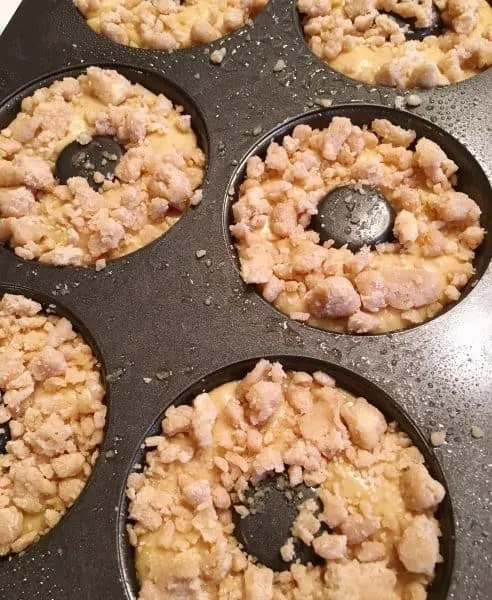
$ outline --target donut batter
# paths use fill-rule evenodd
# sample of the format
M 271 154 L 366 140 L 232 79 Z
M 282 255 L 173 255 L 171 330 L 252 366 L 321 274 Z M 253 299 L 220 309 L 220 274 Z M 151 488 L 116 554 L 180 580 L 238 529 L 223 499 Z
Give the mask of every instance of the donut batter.
M 36 92 L 22 101 L 22 111 L 0 134 L 0 240 L 10 245 L 21 258 L 57 265 L 85 266 L 126 255 L 150 243 L 167 231 L 191 205 L 200 202 L 205 159 L 191 126 L 191 118 L 162 94 L 156 95 L 140 85 L 132 83 L 115 71 L 90 66 L 78 79 L 66 78 Z M 86 145 L 95 136 L 111 136 L 127 151 L 116 166 L 114 179 L 107 179 L 99 172 L 93 176 L 102 186 L 99 191 L 93 190 L 85 178 L 71 177 L 64 186 L 54 176 L 56 161 L 62 150 L 74 140 Z
M 338 388 L 326 373 L 285 372 L 280 364 L 262 360 L 240 381 L 228 383 L 197 397 L 191 406 L 170 407 L 162 423 L 162 434 L 146 439 L 148 450 L 144 472 L 131 474 L 127 490 L 130 501 L 128 532 L 136 551 L 136 565 L 141 587 L 139 600 L 168 600 L 180 598 L 207 600 L 323 600 L 425 600 L 439 554 L 439 522 L 432 516 L 446 493 L 442 485 L 430 477 L 419 451 L 394 423 L 389 426 L 381 412 L 361 398 L 357 398 Z M 316 517 L 309 502 L 301 507 L 291 532 L 327 561 L 320 566 L 293 564 L 283 572 L 275 572 L 255 562 L 241 550 L 233 533 L 232 509 L 246 516 L 249 508 L 241 503 L 248 484 L 255 485 L 270 474 L 285 472 L 293 489 L 302 482 L 315 488 L 324 508 Z M 292 559 L 292 539 L 288 539 L 280 552 L 286 561 Z M 320 533 L 321 522 L 328 526 L 329 532 Z
M 403 88 L 431 88 L 461 81 L 481 72 L 492 64 L 492 8 L 486 0 L 438 0 L 434 3 L 440 11 L 445 26 L 441 35 L 430 35 L 421 40 L 406 40 L 404 26 L 396 22 L 388 13 L 416 19 L 416 27 L 424 28 L 431 23 L 432 0 L 415 1 L 409 0 L 311 0 L 298 0 L 298 8 L 304 18 L 303 25 L 306 38 L 313 52 L 336 70 L 366 83 Z
M 360 128 L 344 117 L 335 117 L 323 131 L 300 124 L 278 144 L 270 143 L 265 159 L 255 156 L 249 159 L 245 179 L 240 188 L 239 199 L 233 206 L 234 223 L 230 228 L 236 242 L 243 281 L 260 286 L 264 298 L 290 317 L 323 329 L 356 333 L 381 333 L 404 328 L 435 316 L 446 304 L 459 298 L 460 292 L 473 274 L 474 250 L 482 243 L 484 231 L 480 226 L 480 208 L 465 194 L 455 191 L 458 166 L 432 141 L 423 137 L 417 141 L 415 132 L 398 127 L 384 119 L 375 119 L 369 127 Z M 345 247 L 335 248 L 330 240 L 320 244 L 318 233 L 309 229 L 311 216 L 317 213 L 317 205 L 329 190 L 349 184 L 363 184 L 378 188 L 395 210 L 394 242 L 377 244 L 373 249 L 366 247 L 355 254 Z
M 91 28 L 114 41 L 119 43 L 136 47 L 170 51 L 180 48 L 184 48 L 214 41 L 244 26 L 264 8 L 268 0 L 91 0 L 73 0 Z
M 0 454 L 0 556 L 22 551 L 57 524 L 82 491 L 98 455 L 98 447 L 102 440 L 106 414 L 99 366 L 90 348 L 72 328 L 69 320 L 52 315 L 44 315 L 39 304 L 22 296 L 5 294 L 0 302 L 0 427 L 11 431 L 5 454 Z

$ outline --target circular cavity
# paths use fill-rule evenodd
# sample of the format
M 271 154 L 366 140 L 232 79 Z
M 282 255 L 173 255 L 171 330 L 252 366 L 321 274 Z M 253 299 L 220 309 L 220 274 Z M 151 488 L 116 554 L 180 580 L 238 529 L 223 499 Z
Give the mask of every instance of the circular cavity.
M 267 135 L 246 157 L 231 181 L 231 186 L 236 192 L 227 215 L 239 259 L 241 276 L 246 283 L 256 285 L 264 298 L 287 316 L 325 330 L 354 333 L 380 333 L 399 330 L 422 323 L 450 307 L 472 288 L 474 280 L 484 272 L 489 262 L 492 249 L 489 236 L 485 236 L 483 227 L 491 218 L 491 188 L 486 176 L 471 154 L 455 139 L 431 123 L 413 114 L 379 106 L 349 105 L 307 114 L 285 124 L 278 130 Z M 395 210 L 394 242 L 377 244 L 372 251 L 368 246 L 355 253 L 330 241 L 320 245 L 318 234 L 310 228 L 311 219 L 317 212 L 318 203 L 331 189 L 347 185 L 369 185 L 378 189 Z
M 199 113 L 185 94 L 154 74 L 125 67 L 115 70 L 93 66 L 54 74 L 17 93 L 0 108 L 0 241 L 11 246 L 19 257 L 59 266 L 104 266 L 105 261 L 127 255 L 154 241 L 174 225 L 189 207 L 200 203 L 206 160 L 207 140 L 204 124 Z M 118 161 L 118 148 L 125 152 Z M 78 158 L 78 164 L 70 163 L 70 159 Z M 97 170 L 96 160 L 102 169 Z
M 459 82 L 475 75 L 492 65 L 492 8 L 486 0 L 445 0 L 434 3 L 430 0 L 423 0 L 419 2 L 375 0 L 343 0 L 333 3 L 329 0 L 298 0 L 297 5 L 305 38 L 312 51 L 334 69 L 348 76 L 368 84 L 376 84 L 404 89 L 419 88 L 432 88 Z
M 104 400 L 101 366 L 90 347 L 78 333 L 72 329 L 72 323 L 67 318 L 55 315 L 50 300 L 48 309 L 43 313 L 41 304 L 17 293 L 2 293 L 0 304 L 0 320 L 2 324 L 0 349 L 0 556 L 23 551 L 57 524 L 82 491 L 91 473 L 98 455 L 98 448 L 103 439 L 107 410 Z
M 377 189 L 360 183 L 359 185 L 347 185 L 333 188 L 318 202 L 316 214 L 312 216 L 310 226 L 319 236 L 320 244 L 332 240 L 337 248 L 345 245 L 353 252 L 359 251 L 365 246 L 373 247 L 380 243 L 393 241 L 393 231 L 395 214 L 391 205 Z
M 144 0 L 72 0 L 92 29 L 115 42 L 134 47 L 168 51 L 195 46 L 215 41 L 233 32 L 247 24 L 266 6 L 268 0 L 159 0 L 152 2 Z
M 94 136 L 90 142 L 85 144 L 75 141 L 68 144 L 59 155 L 56 162 L 54 176 L 62 184 L 66 184 L 72 177 L 83 177 L 94 190 L 98 191 L 106 179 L 111 180 L 115 177 L 115 170 L 124 153 L 123 147 L 110 136 Z M 102 178 L 95 174 L 102 173 Z
M 125 543 L 120 550 L 120 564 L 130 597 L 166 598 L 185 591 L 195 598 L 206 592 L 209 598 L 270 598 L 274 589 L 279 598 L 296 598 L 303 585 L 313 584 L 320 597 L 332 593 L 345 598 L 361 590 L 361 586 L 375 586 L 378 596 L 392 599 L 411 597 L 445 600 L 454 561 L 454 525 L 451 504 L 439 463 L 413 422 L 383 391 L 348 370 L 313 359 L 283 356 L 249 360 L 227 367 L 199 381 L 182 393 L 149 430 L 135 457 L 120 518 L 121 531 L 129 514 L 128 532 L 133 551 Z M 289 570 L 274 572 L 255 561 L 271 540 L 260 534 L 270 527 L 259 528 L 257 539 L 249 543 L 250 556 L 243 552 L 235 536 L 232 509 L 246 517 L 251 510 L 264 511 L 264 521 L 274 519 L 269 501 L 264 506 L 259 498 L 247 504 L 249 486 L 260 488 L 263 479 L 283 472 L 294 496 L 298 483 L 320 499 L 324 512 L 318 515 L 319 503 L 311 498 L 299 506 L 293 527 L 281 550 L 286 563 L 291 562 L 295 538 L 301 539 L 322 558 L 320 566 L 292 564 Z M 135 560 L 141 588 L 135 576 Z
M 323 563 L 323 559 L 314 550 L 311 546 L 297 538 L 293 539 L 291 555 L 282 557 L 282 549 L 286 540 L 291 537 L 291 529 L 298 515 L 300 506 L 309 500 L 315 500 L 317 517 L 324 507 L 316 494 L 316 490 L 301 483 L 295 486 L 295 494 L 286 474 L 265 476 L 256 486 L 250 485 L 243 493 L 243 502 L 238 501 L 238 510 L 233 506 L 232 515 L 234 526 L 234 534 L 242 549 L 246 555 L 254 555 L 260 564 L 278 572 L 289 570 L 293 563 L 318 565 Z M 325 523 L 321 523 L 318 534 L 329 530 Z M 248 514 L 241 514 L 243 506 L 248 507 Z M 266 543 L 258 543 L 262 539 Z

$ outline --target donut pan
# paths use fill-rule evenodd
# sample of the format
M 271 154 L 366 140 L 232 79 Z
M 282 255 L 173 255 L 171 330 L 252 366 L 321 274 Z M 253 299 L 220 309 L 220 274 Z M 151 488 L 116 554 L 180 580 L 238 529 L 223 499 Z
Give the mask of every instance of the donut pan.
M 247 155 L 265 150 L 267 142 L 301 122 L 326 124 L 334 114 L 348 116 L 360 124 L 381 115 L 439 142 L 460 167 L 460 188 L 474 197 L 482 209 L 482 225 L 492 229 L 492 133 L 492 69 L 465 82 L 442 89 L 417 92 L 423 101 L 417 109 L 398 111 L 402 93 L 387 88 L 366 86 L 335 72 L 313 55 L 303 40 L 295 0 L 272 0 L 252 24 L 215 43 L 169 54 L 120 46 L 91 31 L 69 0 L 25 0 L 0 39 L 0 128 L 11 120 L 24 96 L 66 73 L 78 73 L 90 64 L 106 65 L 185 106 L 209 160 L 203 200 L 157 241 L 133 254 L 109 263 L 104 270 L 50 267 L 18 259 L 9 249 L 0 246 L 0 292 L 21 292 L 69 316 L 99 356 L 105 377 L 109 410 L 106 433 L 95 469 L 79 499 L 56 527 L 23 553 L 0 559 L 0 598 L 7 600 L 110 600 L 136 598 L 135 572 L 124 526 L 126 517 L 125 484 L 144 437 L 157 427 L 161 416 L 170 403 L 189 401 L 194 393 L 242 376 L 258 356 L 277 357 L 289 368 L 312 370 L 322 367 L 335 376 L 342 387 L 364 395 L 406 431 L 423 452 L 432 476 L 447 483 L 449 493 L 439 512 L 443 533 L 441 551 L 445 559 L 428 594 L 429 600 L 484 600 L 490 597 L 491 530 L 490 511 L 492 348 L 492 272 L 489 266 L 492 242 L 489 234 L 476 257 L 476 277 L 457 304 L 423 325 L 386 335 L 358 336 L 332 334 L 289 320 L 242 283 L 228 231 L 230 205 Z M 431 431 L 447 429 L 446 444 L 432 451 L 427 442 Z M 223 46 L 228 50 L 221 66 L 210 63 L 209 52 Z M 471 427 L 479 427 L 485 435 L 478 439 L 471 435 Z M 319 100 L 332 100 L 332 108 L 321 109 Z M 273 70 L 279 58 L 286 62 L 283 71 Z

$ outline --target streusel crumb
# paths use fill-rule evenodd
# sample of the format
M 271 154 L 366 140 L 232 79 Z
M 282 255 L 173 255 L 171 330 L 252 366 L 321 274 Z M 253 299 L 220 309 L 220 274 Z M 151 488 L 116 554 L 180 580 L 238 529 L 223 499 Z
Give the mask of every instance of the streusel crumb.
M 204 176 L 205 158 L 191 126 L 191 118 L 162 94 L 158 95 L 131 81 L 115 71 L 89 66 L 87 73 L 77 78 L 66 78 L 36 92 L 22 101 L 22 110 L 9 126 L 0 132 L 0 242 L 8 243 L 19 257 L 59 266 L 66 265 L 85 266 L 126 255 L 150 243 L 167 231 L 201 195 L 200 186 Z M 86 145 L 95 136 L 110 136 L 126 150 L 115 169 L 115 179 L 106 179 L 99 191 L 95 191 L 83 177 L 71 177 L 64 186 L 55 177 L 55 167 L 58 156 L 67 145 L 76 140 Z
M 458 167 L 435 142 L 424 137 L 418 140 L 415 131 L 401 128 L 384 119 L 374 119 L 370 126 L 358 127 L 347 118 L 335 116 L 327 128 L 315 130 L 308 125 L 299 125 L 279 142 L 271 142 L 264 158 L 255 155 L 248 160 L 245 179 L 240 187 L 239 198 L 232 208 L 234 223 L 231 227 L 240 259 L 242 277 L 245 283 L 257 285 L 265 299 L 290 317 L 324 329 L 354 333 L 377 333 L 401 329 L 426 320 L 440 312 L 445 305 L 459 298 L 461 290 L 473 275 L 474 250 L 482 243 L 485 233 L 480 224 L 480 209 L 474 200 L 456 189 Z M 345 247 L 334 247 L 333 239 L 321 244 L 319 234 L 309 228 L 311 217 L 317 213 L 318 202 L 331 190 L 342 185 L 368 185 L 380 191 L 396 213 L 393 232 L 394 242 L 377 244 L 374 248 L 364 247 L 355 254 Z
M 192 600 L 321 600 L 424 600 L 439 560 L 439 524 L 433 515 L 445 494 L 443 486 L 429 475 L 420 452 L 394 423 L 388 424 L 380 411 L 362 398 L 357 398 L 337 387 L 332 378 L 323 373 L 285 371 L 280 364 L 261 360 L 242 380 L 228 383 L 197 397 L 192 404 L 169 408 L 162 423 L 162 434 L 148 438 L 145 471 L 131 473 L 126 490 L 130 501 L 128 533 L 136 552 L 136 565 L 141 586 L 139 600 L 166 600 L 185 598 Z M 294 536 L 310 546 L 324 560 L 321 566 L 304 565 L 294 562 L 282 572 L 275 572 L 246 555 L 234 537 L 233 510 L 246 517 L 245 491 L 272 474 L 288 473 L 292 494 L 299 483 L 315 487 L 319 503 L 312 498 L 301 505 L 290 536 L 280 550 L 284 562 L 295 561 Z
M 414 18 L 418 28 L 428 27 L 431 21 L 433 0 L 333 0 L 298 0 L 299 11 L 304 17 L 303 25 L 306 38 L 313 52 L 336 70 L 366 83 L 403 88 L 432 88 L 462 81 L 488 68 L 492 63 L 492 9 L 486 0 L 440 0 L 434 2 L 440 10 L 445 30 L 439 35 L 430 35 L 421 40 L 406 40 L 404 26 L 397 23 L 388 12 L 404 18 Z
M 250 22 L 265 6 L 268 0 L 156 0 L 151 1 L 146 0 L 73 0 L 75 5 L 86 19 L 92 29 L 117 43 L 135 47 L 169 51 L 211 42 L 229 34 Z
M 91 350 L 67 319 L 42 313 L 40 304 L 22 296 L 5 294 L 0 302 L 0 424 L 11 432 L 5 454 L 0 454 L 0 555 L 22 551 L 50 529 L 54 527 L 80 494 L 92 470 L 103 436 L 107 407 L 103 404 L 104 390 L 101 383 L 100 368 Z

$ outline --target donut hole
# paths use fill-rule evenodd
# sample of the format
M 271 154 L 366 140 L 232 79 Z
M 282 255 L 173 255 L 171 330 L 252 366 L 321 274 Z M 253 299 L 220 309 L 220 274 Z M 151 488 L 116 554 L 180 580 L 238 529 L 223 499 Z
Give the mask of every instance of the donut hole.
M 105 65 L 66 70 L 44 77 L 11 96 L 0 108 L 0 155 L 1 240 L 15 249 L 15 253 L 22 258 L 56 266 L 104 266 L 107 261 L 132 253 L 157 240 L 183 216 L 188 209 L 201 201 L 203 181 L 206 173 L 209 141 L 207 129 L 199 109 L 184 91 L 154 73 L 125 66 Z
M 271 363 L 278 360 L 286 372 L 301 372 L 310 375 L 324 373 L 322 381 L 331 387 L 330 378 L 334 379 L 338 390 L 357 398 L 362 396 L 382 413 L 388 423 L 396 423 L 399 431 L 407 435 L 413 445 L 421 452 L 430 476 L 445 487 L 445 481 L 438 462 L 423 435 L 402 408 L 398 405 L 384 392 L 371 383 L 344 368 L 311 358 L 288 356 L 267 356 L 267 360 Z M 453 569 L 454 547 L 454 525 L 451 501 L 447 493 L 436 514 L 442 533 L 440 540 L 440 552 L 444 560 L 436 565 L 435 578 L 427 590 L 429 600 L 445 600 Z M 211 392 L 224 385 L 228 386 L 244 377 L 258 364 L 258 358 L 243 361 L 223 368 L 199 380 L 178 396 L 171 405 L 175 407 L 190 405 L 196 397 L 204 392 Z M 128 597 L 133 599 L 138 596 L 139 585 L 135 570 L 136 554 L 125 533 L 130 506 L 124 487 L 121 491 L 121 499 L 119 517 L 120 546 L 119 556 L 122 579 L 126 584 Z M 155 451 L 156 438 L 161 432 L 161 423 L 169 407 L 159 416 L 140 441 L 129 470 L 128 474 L 141 473 L 146 461 L 147 452 Z M 256 543 L 257 548 L 267 546 L 270 542 L 267 524 L 263 530 L 259 528 Z M 165 469 L 160 472 L 154 469 L 152 477 L 165 477 Z M 218 435 L 217 430 L 222 428 L 219 415 L 214 436 Z M 199 479 L 196 473 L 189 472 L 194 481 Z M 272 515 L 272 521 L 283 517 L 278 515 Z M 159 556 L 169 565 L 169 556 L 165 560 L 163 554 Z M 261 498 L 259 503 L 255 502 L 253 506 L 261 507 Z M 144 441 L 149 438 L 147 449 Z M 265 521 L 269 520 L 269 515 L 265 515 Z M 243 509 L 249 505 L 243 502 Z M 184 473 L 188 465 L 183 465 Z M 265 429 L 258 428 L 264 434 Z M 174 437 L 168 437 L 171 443 Z M 145 568 L 141 562 L 140 568 Z
M 450 297 L 441 296 L 436 304 L 424 313 L 405 312 L 409 309 L 390 308 L 390 315 L 387 308 L 381 309 L 388 318 L 385 324 L 377 324 L 372 316 L 378 317 L 378 309 L 371 306 L 367 310 L 362 303 L 362 309 L 371 312 L 371 320 L 365 330 L 348 329 L 342 313 L 339 317 L 324 320 L 306 308 L 306 303 L 298 303 L 296 299 L 290 302 L 291 290 L 287 287 L 292 279 L 295 283 L 307 281 L 306 276 L 293 274 L 279 263 L 285 262 L 290 269 L 293 251 L 288 254 L 283 246 L 292 243 L 292 231 L 271 232 L 269 221 L 279 205 L 284 209 L 284 201 L 299 202 L 295 195 L 300 190 L 303 194 L 303 180 L 293 180 L 291 176 L 300 154 L 294 151 L 287 155 L 290 172 L 282 171 L 274 172 L 274 168 L 283 169 L 285 165 L 280 161 L 285 160 L 283 142 L 288 135 L 288 145 L 293 141 L 291 135 L 296 128 L 309 126 L 315 134 L 319 130 L 324 133 L 336 117 L 340 121 L 336 124 L 345 127 L 348 118 L 353 126 L 369 129 L 374 119 L 389 121 L 392 125 L 415 132 L 415 139 L 408 143 L 406 153 L 413 153 L 412 161 L 415 160 L 417 143 L 423 138 L 427 139 L 426 144 L 439 149 L 458 167 L 456 174 L 457 182 L 453 179 L 453 190 L 470 197 L 481 212 L 479 225 L 486 230 L 492 216 L 492 209 L 490 203 L 490 183 L 479 164 L 466 148 L 450 135 L 430 122 L 411 113 L 381 106 L 355 104 L 314 111 L 290 121 L 268 134 L 254 147 L 247 153 L 229 182 L 228 193 L 224 206 L 223 225 L 229 249 L 236 247 L 236 251 L 231 251 L 231 257 L 239 267 L 242 278 L 259 292 L 265 300 L 286 315 L 309 325 L 322 329 L 344 333 L 359 333 L 378 334 L 390 331 L 403 331 L 419 325 L 447 312 L 470 292 L 484 273 L 489 263 L 492 252 L 492 243 L 487 234 L 474 251 L 473 270 L 471 262 L 461 268 L 466 269 L 468 279 L 457 277 L 461 287 L 457 293 L 451 294 L 451 289 L 445 288 Z M 249 272 L 239 260 L 256 256 L 248 249 L 257 243 L 262 251 L 264 243 L 269 245 L 266 251 L 271 252 L 271 245 L 275 246 L 272 252 L 274 278 L 268 279 L 270 264 L 264 270 L 265 276 L 262 282 L 257 281 L 262 274 L 261 268 L 265 267 L 266 261 L 259 261 Z M 327 191 L 332 191 L 348 183 L 353 185 L 354 181 L 350 179 L 354 165 L 349 165 L 338 179 L 330 174 L 322 182 L 305 189 L 314 190 L 320 199 L 324 197 Z M 323 207 L 323 214 L 327 219 L 332 218 L 335 224 L 330 223 L 331 230 L 338 226 L 339 235 L 335 238 L 338 244 L 332 247 L 337 250 L 344 241 L 350 245 L 350 237 L 342 229 L 348 225 L 352 231 L 365 223 L 360 213 L 354 223 L 350 222 L 351 210 L 346 210 L 347 222 L 337 221 L 334 215 L 339 213 L 329 214 L 329 208 Z M 310 214 L 297 213 L 297 217 L 286 210 L 281 215 L 283 220 L 299 230 L 300 226 L 309 236 L 315 229 L 316 221 L 323 221 L 316 217 L 313 222 L 312 216 L 316 209 L 309 208 Z M 309 175 L 311 181 L 315 178 L 310 174 L 314 172 L 317 177 L 331 168 L 331 172 L 340 167 L 339 163 L 321 158 L 321 152 L 316 145 L 306 151 L 316 155 L 314 159 L 322 161 L 320 167 L 315 166 Z M 420 249 L 401 243 L 395 247 L 395 255 L 405 268 L 403 256 L 412 253 L 419 253 Z M 391 195 L 393 191 L 388 186 L 387 174 L 394 171 L 387 170 L 377 186 L 389 203 L 394 204 Z M 330 281 L 329 285 L 336 283 L 338 288 L 345 292 L 344 299 L 348 299 L 349 291 L 356 311 L 359 301 L 351 289 L 337 278 L 335 282 Z M 410 257 L 419 269 L 419 263 L 425 268 L 433 262 L 431 250 L 427 250 L 429 259 L 422 253 L 422 257 Z M 306 253 L 305 262 L 316 258 L 316 239 Z M 327 271 L 328 276 L 335 275 L 352 278 L 344 263 L 343 272 Z M 432 235 L 434 227 L 442 227 L 439 222 L 434 221 L 437 217 L 429 213 L 427 226 L 432 225 Z M 370 255 L 376 257 L 378 261 L 385 260 L 380 258 L 378 246 L 375 245 L 376 252 L 372 248 Z M 419 229 L 415 244 L 420 245 L 425 239 Z M 320 296 L 329 295 L 334 291 L 328 289 L 320 291 Z M 267 156 L 272 143 L 274 144 L 275 156 Z M 384 138 L 378 134 L 378 145 L 389 146 L 383 143 Z M 442 191 L 430 194 L 434 200 L 441 195 Z M 374 267 L 370 264 L 361 271 L 373 271 Z M 434 190 L 423 185 L 423 191 L 418 194 L 427 194 L 426 190 Z M 270 286 L 270 282 L 277 283 L 276 279 L 282 280 L 278 286 Z M 335 260 L 337 252 L 332 249 L 331 254 L 335 256 L 331 261 Z M 344 152 L 348 149 L 346 143 L 340 151 Z M 312 302 L 315 311 L 318 311 L 313 297 Z M 397 213 L 402 212 L 402 206 L 397 206 Z M 420 211 L 428 211 L 426 203 Z M 252 158 L 252 163 L 248 174 L 248 164 Z M 269 164 L 267 171 L 264 163 L 267 159 Z M 443 235 L 449 235 L 445 225 Z M 360 182 L 363 186 L 369 182 L 364 180 Z M 332 268 L 330 263 L 322 268 Z M 447 286 L 448 279 L 441 284 Z M 282 294 L 286 288 L 289 293 Z M 410 177 L 410 184 L 415 185 Z M 383 252 L 392 247 L 387 246 Z M 400 312 L 406 313 L 402 318 Z M 417 220 L 421 218 L 417 212 Z M 246 209 L 244 202 L 247 197 Z M 366 223 L 371 221 L 368 216 Z M 230 234 L 233 227 L 234 235 Z M 361 257 L 359 252 L 355 257 Z M 417 165 L 414 170 L 421 168 Z M 386 169 L 384 161 L 382 166 Z M 238 208 L 241 200 L 242 206 Z M 352 309 L 348 314 L 354 313 Z M 437 260 L 441 260 L 437 254 Z M 428 276 L 422 272 L 422 276 Z M 348 289 L 342 288 L 342 284 Z M 322 306 L 319 310 L 321 315 Z
M 87 327 L 61 304 L 42 294 L 16 286 L 1 285 L 0 290 L 0 311 L 5 332 L 0 348 L 2 358 L 0 398 L 0 467 L 3 483 L 0 493 L 1 514 L 0 541 L 0 560 L 10 560 L 12 555 L 26 550 L 56 527 L 88 488 L 105 434 L 109 404 L 106 392 L 105 366 L 96 343 Z

